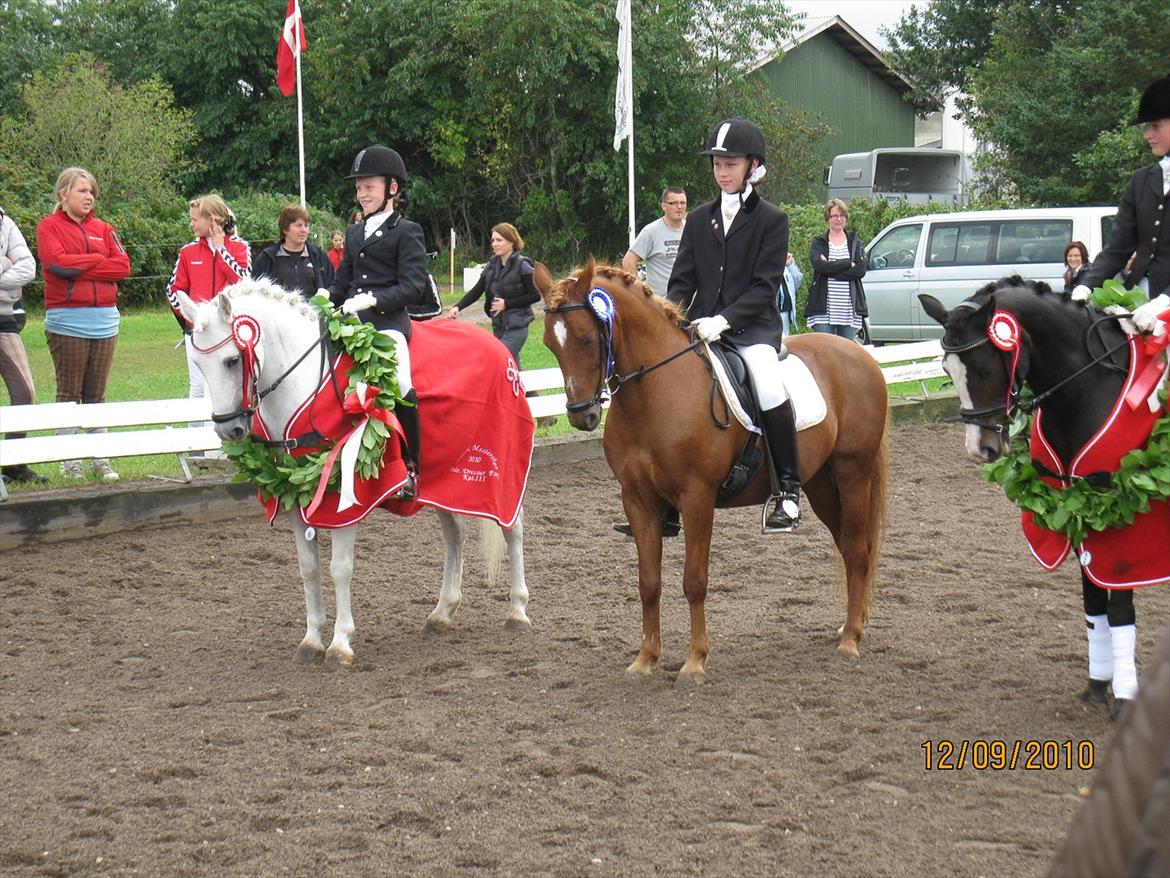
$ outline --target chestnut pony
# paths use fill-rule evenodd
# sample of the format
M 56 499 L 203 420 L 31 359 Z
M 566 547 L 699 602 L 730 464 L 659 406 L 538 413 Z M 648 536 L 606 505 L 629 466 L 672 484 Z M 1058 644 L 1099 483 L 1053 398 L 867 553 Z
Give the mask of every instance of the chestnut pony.
M 709 647 L 704 610 L 716 494 L 749 435 L 713 394 L 712 377 L 702 347 L 693 347 L 682 312 L 622 269 L 589 263 L 570 278 L 540 287 L 546 308 L 544 342 L 556 356 L 564 377 L 571 425 L 587 432 L 599 426 L 604 397 L 611 399 L 603 440 L 604 455 L 622 487 L 622 501 L 637 547 L 643 633 L 639 651 L 627 674 L 650 675 L 661 652 L 659 604 L 661 589 L 662 523 L 669 506 L 682 511 L 685 542 L 683 589 L 690 606 L 690 648 L 677 683 L 703 683 Z M 828 334 L 806 334 L 789 340 L 788 349 L 808 365 L 827 400 L 827 415 L 821 423 L 799 432 L 800 475 L 814 512 L 829 529 L 844 561 L 847 596 L 846 620 L 839 632 L 839 650 L 856 657 L 867 617 L 885 513 L 887 478 L 887 395 L 884 377 L 874 359 L 858 345 Z M 611 341 L 585 299 L 594 288 L 605 289 L 614 304 Z M 749 485 L 725 506 L 761 505 L 770 492 L 766 465 Z M 612 378 L 606 378 L 611 356 Z

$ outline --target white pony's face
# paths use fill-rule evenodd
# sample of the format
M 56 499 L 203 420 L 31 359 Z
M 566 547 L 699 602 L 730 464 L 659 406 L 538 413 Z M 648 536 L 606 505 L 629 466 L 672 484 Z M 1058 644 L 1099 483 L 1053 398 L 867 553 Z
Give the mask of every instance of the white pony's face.
M 189 345 L 192 360 L 203 374 L 214 414 L 217 418 L 235 413 L 235 417 L 215 421 L 214 428 L 223 441 L 239 441 L 251 430 L 251 415 L 242 412 L 244 383 L 245 357 L 232 338 L 231 301 L 221 295 L 211 301 L 180 308 L 193 327 Z

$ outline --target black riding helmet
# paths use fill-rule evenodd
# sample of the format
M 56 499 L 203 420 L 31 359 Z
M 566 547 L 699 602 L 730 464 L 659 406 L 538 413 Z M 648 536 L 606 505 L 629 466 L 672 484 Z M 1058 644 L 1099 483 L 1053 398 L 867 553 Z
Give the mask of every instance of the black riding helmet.
M 754 123 L 746 119 L 738 117 L 720 122 L 712 131 L 707 141 L 707 147 L 699 154 L 711 157 L 719 156 L 734 157 L 744 156 L 758 158 L 760 164 L 765 164 L 765 139 L 762 129 Z
M 1131 120 L 1130 124 L 1142 124 L 1170 117 L 1170 76 L 1166 76 L 1152 82 L 1144 92 L 1140 100 L 1137 115 Z
M 375 144 L 359 151 L 352 162 L 350 174 L 346 175 L 345 179 L 352 179 L 375 176 L 384 176 L 386 183 L 386 199 L 381 206 L 383 210 L 390 199 L 390 178 L 396 179 L 399 184 L 399 206 L 405 207 L 407 200 L 405 190 L 409 177 L 403 160 L 399 153 L 393 149 L 379 144 Z

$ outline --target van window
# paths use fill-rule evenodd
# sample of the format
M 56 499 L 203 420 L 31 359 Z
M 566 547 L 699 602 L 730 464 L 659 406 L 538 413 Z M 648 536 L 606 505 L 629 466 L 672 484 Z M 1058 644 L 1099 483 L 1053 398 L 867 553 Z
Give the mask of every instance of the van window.
M 927 265 L 933 266 L 996 264 L 1062 263 L 1065 246 L 1072 240 L 1072 221 L 1063 219 L 1032 219 L 997 222 L 982 222 L 939 224 L 931 231 Z
M 1116 215 L 1110 215 L 1101 217 L 1101 240 L 1103 244 L 1107 244 L 1110 240 L 1115 223 Z M 1090 253 L 1090 257 L 1095 257 L 1095 254 Z
M 926 264 L 930 266 L 938 266 L 983 264 L 988 263 L 989 245 L 993 239 L 992 223 L 963 223 L 946 225 L 942 224 L 934 226 L 931 231 Z
M 1072 239 L 1072 220 L 1022 220 L 1004 222 L 1000 225 L 995 262 L 1002 264 L 1039 263 L 1059 263 L 1063 261 L 1064 249 Z
M 869 247 L 868 267 L 872 269 L 908 267 L 914 267 L 921 237 L 921 223 L 895 228 Z

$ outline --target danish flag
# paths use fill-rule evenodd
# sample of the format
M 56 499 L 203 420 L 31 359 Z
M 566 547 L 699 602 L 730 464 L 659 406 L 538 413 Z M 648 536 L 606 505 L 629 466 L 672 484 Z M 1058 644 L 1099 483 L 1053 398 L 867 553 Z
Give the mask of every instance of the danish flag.
M 284 96 L 291 96 L 296 89 L 296 67 L 300 52 L 307 48 L 299 4 L 299 0 L 289 0 L 281 38 L 277 50 L 277 85 Z

